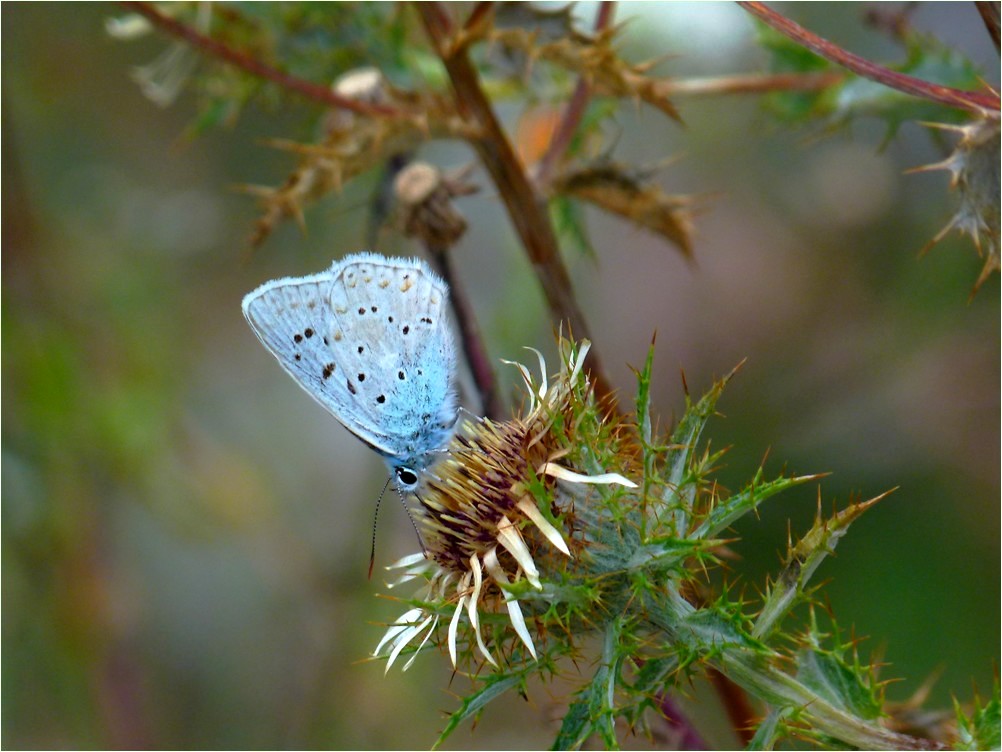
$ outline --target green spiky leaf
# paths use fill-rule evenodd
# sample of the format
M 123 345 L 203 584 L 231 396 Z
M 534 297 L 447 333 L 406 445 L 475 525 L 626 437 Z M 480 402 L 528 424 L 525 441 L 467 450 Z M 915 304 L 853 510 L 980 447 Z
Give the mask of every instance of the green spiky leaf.
M 746 750 L 772 750 L 775 746 L 786 734 L 784 719 L 789 715 L 789 709 L 771 710 L 757 728 L 752 740 L 747 744 Z
M 836 707 L 866 720 L 873 720 L 881 716 L 881 703 L 878 696 L 857 666 L 851 666 L 834 653 L 805 649 L 798 654 L 798 668 L 797 677 L 805 685 Z
M 813 475 L 794 477 L 781 477 L 765 482 L 761 480 L 763 473 L 761 467 L 745 489 L 725 499 L 717 501 L 705 518 L 692 533 L 692 537 L 699 538 L 716 537 L 743 516 L 756 508 L 765 500 L 788 489 L 822 477 L 818 475 Z
M 758 638 L 768 635 L 805 592 L 810 578 L 824 559 L 833 552 L 838 542 L 846 533 L 851 523 L 888 494 L 884 494 L 866 502 L 850 505 L 827 520 L 818 515 L 812 528 L 788 553 L 784 568 L 767 595 L 753 632 Z
M 450 715 L 446 726 L 435 743 L 434 748 L 439 747 L 463 721 L 478 714 L 493 700 L 510 690 L 524 685 L 526 670 L 510 673 L 488 675 L 484 680 L 484 685 L 464 698 L 460 707 Z
M 618 646 L 623 622 L 615 618 L 606 627 L 602 661 L 595 671 L 589 683 L 579 692 L 569 708 L 553 745 L 553 749 L 578 749 L 592 734 L 598 734 L 607 749 L 618 749 L 614 723 L 616 710 L 613 702 L 621 664 L 624 657 Z
M 982 706 L 975 702 L 975 708 L 969 716 L 963 713 L 957 704 L 956 713 L 958 729 L 957 749 L 970 750 L 999 750 L 1002 746 L 1002 732 L 1000 728 L 1002 724 L 1002 704 L 999 684 L 996 680 L 992 698 Z

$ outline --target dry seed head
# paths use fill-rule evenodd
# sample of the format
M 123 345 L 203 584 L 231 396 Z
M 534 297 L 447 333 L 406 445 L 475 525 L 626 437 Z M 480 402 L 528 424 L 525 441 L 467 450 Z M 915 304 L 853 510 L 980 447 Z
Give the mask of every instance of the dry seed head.
M 544 363 L 539 355 L 542 378 L 537 386 L 526 367 L 517 364 L 529 389 L 530 405 L 525 415 L 500 424 L 485 420 L 467 423 L 451 444 L 448 456 L 435 466 L 434 476 L 419 493 L 417 513 L 428 554 L 410 556 L 391 567 L 406 570 L 398 583 L 424 576 L 426 583 L 424 600 L 445 603 L 454 609 L 446 640 L 453 664 L 457 663 L 457 635 L 460 621 L 465 613 L 481 656 L 495 666 L 496 662 L 485 641 L 478 612 L 493 613 L 505 605 L 513 631 L 534 659 L 537 653 L 512 585 L 524 579 L 535 592 L 544 590 L 537 562 L 552 555 L 572 555 L 563 535 L 539 508 L 530 487 L 542 483 L 559 499 L 558 483 L 613 484 L 636 487 L 631 481 L 615 472 L 584 476 L 558 463 L 567 453 L 562 434 L 554 427 L 572 425 L 590 391 L 581 368 L 589 343 L 576 349 L 563 342 L 564 368 L 549 384 Z M 438 615 L 418 608 L 409 610 L 386 634 L 374 653 L 389 655 L 387 669 L 404 647 L 427 630 L 426 641 L 437 625 Z M 571 510 L 556 503 L 554 512 L 569 515 Z M 494 638 L 494 643 L 504 643 L 504 634 Z

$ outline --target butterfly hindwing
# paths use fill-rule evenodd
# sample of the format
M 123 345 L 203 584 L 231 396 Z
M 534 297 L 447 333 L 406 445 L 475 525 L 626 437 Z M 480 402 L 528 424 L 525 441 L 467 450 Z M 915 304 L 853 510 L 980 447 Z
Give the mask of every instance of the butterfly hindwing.
M 426 455 L 441 451 L 448 442 L 457 412 L 453 382 L 454 348 L 447 313 L 447 286 L 422 261 L 401 259 L 387 259 L 369 254 L 359 254 L 334 265 L 330 301 L 332 316 L 329 337 L 337 361 L 343 363 L 356 397 L 354 418 L 374 433 L 380 433 L 393 455 L 408 464 L 424 467 L 428 462 Z

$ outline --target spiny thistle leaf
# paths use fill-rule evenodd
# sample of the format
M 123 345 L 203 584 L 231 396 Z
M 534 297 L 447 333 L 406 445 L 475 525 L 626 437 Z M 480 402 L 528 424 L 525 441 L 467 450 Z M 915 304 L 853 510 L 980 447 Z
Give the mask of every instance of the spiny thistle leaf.
M 924 252 L 937 243 L 954 227 L 971 236 L 975 242 L 979 255 L 986 255 L 986 262 L 972 292 L 973 296 L 993 271 L 1002 268 L 1000 257 L 1000 192 L 1000 122 L 998 113 L 985 113 L 984 117 L 963 126 L 927 124 L 931 126 L 959 132 L 961 137 L 953 153 L 943 162 L 918 168 L 912 171 L 921 171 L 943 169 L 951 172 L 951 189 L 957 189 L 961 204 L 950 222 L 923 248 Z
M 797 677 L 807 686 L 829 701 L 832 705 L 865 719 L 872 720 L 881 716 L 882 704 L 876 692 L 860 674 L 857 667 L 850 666 L 834 652 L 823 652 L 806 649 L 799 652 L 797 658 L 798 668 Z
M 692 532 L 691 536 L 697 538 L 705 538 L 717 536 L 750 511 L 754 510 L 765 500 L 787 489 L 824 477 L 820 474 L 791 477 L 780 477 L 770 481 L 762 482 L 763 470 L 759 468 L 751 482 L 741 491 L 721 500 L 716 500 L 711 510 Z
M 788 734 L 784 721 L 786 717 L 790 712 L 788 708 L 780 710 L 771 710 L 759 725 L 752 739 L 746 747 L 748 751 L 759 750 L 772 750 L 778 742 Z
M 593 734 L 598 734 L 607 749 L 618 749 L 614 723 L 616 712 L 614 698 L 621 665 L 624 658 L 622 652 L 618 649 L 622 623 L 619 619 L 613 619 L 606 626 L 602 659 L 588 684 L 577 693 L 577 698 L 571 704 L 553 745 L 553 749 L 578 749 Z
M 625 570 L 648 570 L 651 574 L 662 573 L 679 568 L 684 562 L 701 553 L 710 551 L 724 544 L 721 540 L 689 540 L 676 538 L 671 536 L 656 538 L 649 538 L 637 547 L 624 565 Z
M 956 110 L 926 99 L 916 97 L 845 71 L 843 81 L 816 92 L 786 91 L 773 92 L 764 99 L 765 106 L 789 124 L 800 124 L 810 120 L 822 119 L 830 129 L 843 126 L 857 118 L 869 116 L 883 119 L 888 126 L 887 139 L 893 137 L 901 123 L 910 120 L 951 120 L 961 116 Z M 919 34 L 906 29 L 901 37 L 905 47 L 906 60 L 899 64 L 888 64 L 888 69 L 936 84 L 972 91 L 983 87 L 976 66 L 953 49 L 945 47 L 930 35 Z M 763 22 L 755 20 L 759 45 L 770 55 L 768 68 L 777 73 L 816 73 L 841 69 Z
M 825 113 L 832 125 L 842 125 L 856 118 L 869 116 L 883 119 L 887 126 L 885 144 L 895 135 L 901 124 L 908 121 L 943 120 L 952 121 L 962 116 L 957 111 L 944 105 L 911 95 L 870 80 L 848 75 L 845 81 L 824 94 L 821 100 L 829 111 Z M 941 46 L 934 38 L 926 35 L 909 34 L 907 38 L 907 59 L 902 65 L 889 65 L 889 69 L 940 85 L 969 90 L 976 90 L 982 87 L 975 66 L 953 49 Z
M 635 371 L 638 383 L 635 401 L 636 418 L 639 437 L 645 456 L 645 483 L 649 475 L 646 469 L 647 465 L 647 459 L 651 446 L 653 431 L 652 426 L 650 404 L 650 390 L 652 378 L 653 362 L 655 347 L 655 336 L 650 345 L 643 369 L 639 372 Z
M 510 690 L 523 685 L 529 669 L 525 668 L 520 671 L 491 675 L 483 679 L 483 686 L 464 697 L 460 707 L 450 715 L 446 725 L 432 749 L 438 748 L 464 720 L 478 714 L 493 700 Z
M 668 682 L 668 677 L 676 672 L 680 666 L 678 655 L 673 654 L 668 656 L 645 659 L 636 673 L 632 688 L 637 693 L 645 695 L 653 695 L 662 691 Z
M 993 690 L 993 696 L 982 707 L 976 699 L 974 708 L 970 715 L 965 714 L 955 701 L 955 708 L 958 735 L 955 748 L 965 750 L 999 750 L 1002 746 L 1002 704 L 998 680 L 996 679 Z
M 682 481 L 696 451 L 699 438 L 708 420 L 714 413 L 716 405 L 725 387 L 744 363 L 737 366 L 725 376 L 714 383 L 710 390 L 694 404 L 686 392 L 686 411 L 673 432 L 671 439 L 672 447 L 668 453 L 670 471 L 666 479 L 669 483 L 678 484 Z
M 671 517 L 670 527 L 673 533 L 681 537 L 686 535 L 697 488 L 689 481 L 699 438 L 725 386 L 741 366 L 740 364 L 728 374 L 714 384 L 710 391 L 694 405 L 686 392 L 686 410 L 672 434 L 671 445 L 665 454 L 664 464 L 667 471 L 663 479 L 665 489 L 663 498 L 667 510 Z
M 695 200 L 691 196 L 668 194 L 652 180 L 659 168 L 638 169 L 603 159 L 591 164 L 566 169 L 553 180 L 554 191 L 592 204 L 657 234 L 676 246 L 685 258 L 692 258 L 692 237 Z
M 677 110 L 665 94 L 665 80 L 645 75 L 650 65 L 632 65 L 623 60 L 614 49 L 614 39 L 619 29 L 612 28 L 590 35 L 572 29 L 568 16 L 546 24 L 546 34 L 541 34 L 538 29 L 520 25 L 516 26 L 484 25 L 473 33 L 466 33 L 462 39 L 465 44 L 480 38 L 501 46 L 511 53 L 518 53 L 524 56 L 526 71 L 540 61 L 583 77 L 597 95 L 631 99 L 643 101 L 675 120 L 680 120 Z
M 851 505 L 828 519 L 822 519 L 819 508 L 813 527 L 788 553 L 784 568 L 766 596 L 764 605 L 757 619 L 753 632 L 758 637 L 764 637 L 770 634 L 797 601 L 805 592 L 807 584 L 814 572 L 824 559 L 833 552 L 838 542 L 846 533 L 850 524 L 872 506 L 887 496 L 889 492 L 868 501 Z

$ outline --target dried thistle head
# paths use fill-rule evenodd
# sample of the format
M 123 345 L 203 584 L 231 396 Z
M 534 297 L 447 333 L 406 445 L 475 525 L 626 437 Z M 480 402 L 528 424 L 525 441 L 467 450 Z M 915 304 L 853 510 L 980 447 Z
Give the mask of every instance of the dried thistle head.
M 547 631 L 543 612 L 565 596 L 562 589 L 551 586 L 569 575 L 585 537 L 578 530 L 577 516 L 588 495 L 580 491 L 586 486 L 605 485 L 633 488 L 635 484 L 619 472 L 579 472 L 598 469 L 604 459 L 629 472 L 633 449 L 616 441 L 620 419 L 597 406 L 582 367 L 589 344 L 577 347 L 562 341 L 563 368 L 558 375 L 548 382 L 543 359 L 538 352 L 542 377 L 537 384 L 526 367 L 519 365 L 529 391 L 529 405 L 525 413 L 501 424 L 486 420 L 467 423 L 451 444 L 448 457 L 435 467 L 435 475 L 418 497 L 417 514 L 428 553 L 409 556 L 391 567 L 405 570 L 396 585 L 422 576 L 426 583 L 421 599 L 388 630 L 374 653 L 388 656 L 387 670 L 405 647 L 423 635 L 419 648 L 435 634 L 442 615 L 451 617 L 444 641 L 454 665 L 459 663 L 459 627 L 464 617 L 477 649 L 486 662 L 498 665 L 489 643 L 515 661 L 520 644 L 534 660 L 538 656 L 521 604 L 530 607 L 538 631 Z M 592 441 L 604 434 L 603 456 L 596 455 Z M 494 618 L 503 607 L 508 612 L 505 621 Z M 490 620 L 492 631 L 484 629 L 485 618 Z
M 428 246 L 434 248 L 448 248 L 455 244 L 465 232 L 467 224 L 464 218 L 453 205 L 454 198 L 475 193 L 478 187 L 467 181 L 470 166 L 444 173 L 432 164 L 418 161 L 410 164 L 399 173 L 394 182 L 394 193 L 400 207 L 405 236 L 418 238 Z

